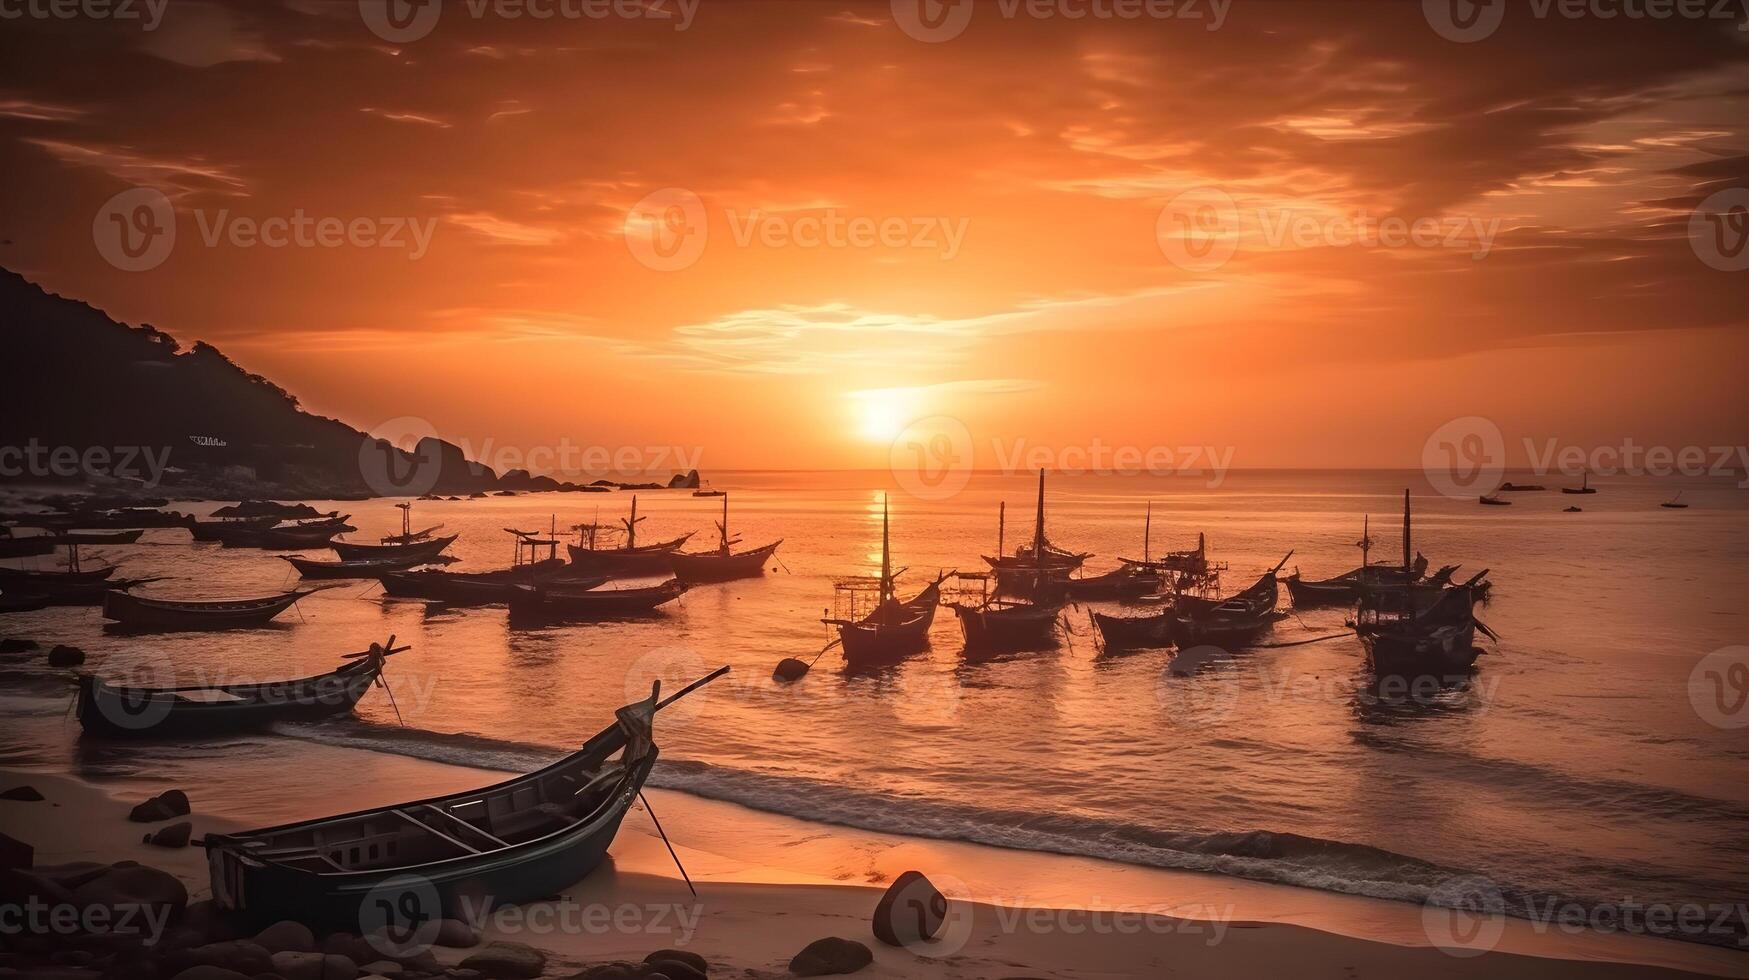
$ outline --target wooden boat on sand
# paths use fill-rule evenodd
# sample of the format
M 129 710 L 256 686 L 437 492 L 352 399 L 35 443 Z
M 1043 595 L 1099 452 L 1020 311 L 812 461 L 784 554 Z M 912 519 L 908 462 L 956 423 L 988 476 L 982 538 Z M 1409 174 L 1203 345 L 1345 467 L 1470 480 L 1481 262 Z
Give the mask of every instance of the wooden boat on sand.
M 386 645 L 372 644 L 368 650 L 344 656 L 348 662 L 328 673 L 291 680 L 211 686 L 148 688 L 114 685 L 90 673 L 79 674 L 76 712 L 86 733 L 112 736 L 143 737 L 216 734 L 263 727 L 279 721 L 306 720 L 350 712 L 373 684 L 380 683 L 386 657 L 409 648 L 395 647 L 392 635 Z
M 205 839 L 214 902 L 252 927 L 292 918 L 320 929 L 357 929 L 383 910 L 366 906 L 367 899 L 389 897 L 395 916 L 422 922 L 464 916 L 485 896 L 494 904 L 517 904 L 555 894 L 580 881 L 602 861 L 625 816 L 636 800 L 659 754 L 652 726 L 659 710 L 727 672 L 725 666 L 662 700 L 658 683 L 649 698 L 617 709 L 614 722 L 584 743 L 576 752 L 540 770 L 476 790 L 234 834 L 209 834 Z

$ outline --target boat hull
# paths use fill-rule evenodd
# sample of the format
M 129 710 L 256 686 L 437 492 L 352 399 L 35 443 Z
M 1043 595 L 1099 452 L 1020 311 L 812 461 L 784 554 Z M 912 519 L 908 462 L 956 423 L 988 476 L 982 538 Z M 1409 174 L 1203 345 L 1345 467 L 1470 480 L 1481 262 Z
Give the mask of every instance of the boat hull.
M 571 585 L 554 585 L 518 586 L 508 600 L 512 616 L 572 621 L 652 614 L 660 606 L 677 599 L 686 591 L 686 586 L 674 578 L 659 585 L 643 588 L 611 589 L 586 588 L 587 581 Z
M 964 636 L 966 652 L 980 654 L 1045 649 L 1055 645 L 1058 610 L 1053 607 L 1021 606 L 993 607 L 977 607 L 954 605 L 954 609 Z
M 1148 616 L 1124 617 L 1093 613 L 1093 620 L 1106 650 L 1150 649 L 1168 647 L 1174 642 L 1175 612 L 1170 608 L 1160 613 Z
M 327 546 L 333 549 L 341 560 L 360 560 L 394 558 L 407 560 L 435 558 L 457 539 L 458 535 L 449 535 L 429 540 L 405 544 L 377 545 L 359 544 L 336 541 L 327 542 Z
M 573 545 L 566 546 L 571 564 L 580 571 L 628 576 L 666 574 L 673 573 L 673 555 L 690 538 L 689 534 L 683 537 L 653 545 L 614 549 L 594 549 Z
M 102 597 L 102 614 L 119 628 L 137 631 L 191 631 L 247 628 L 264 626 L 308 593 L 299 591 L 265 599 L 233 602 L 180 602 L 150 599 L 119 591 L 108 591 Z
M 282 721 L 311 720 L 351 712 L 377 678 L 381 668 L 366 665 L 361 668 L 338 671 L 329 675 L 255 687 L 245 701 L 212 703 L 188 700 L 168 693 L 116 687 L 88 674 L 80 676 L 76 714 L 86 734 L 119 738 L 147 738 L 218 734 L 257 729 Z
M 1390 632 L 1362 632 L 1360 638 L 1375 674 L 1394 676 L 1414 676 L 1462 673 L 1472 671 L 1480 650 L 1474 644 L 1475 627 L 1473 621 L 1466 624 L 1447 626 L 1432 631 L 1413 634 Z
M 675 552 L 670 555 L 671 568 L 676 577 L 687 584 L 718 582 L 761 576 L 781 541 L 757 549 L 735 554 L 708 553 L 690 554 Z

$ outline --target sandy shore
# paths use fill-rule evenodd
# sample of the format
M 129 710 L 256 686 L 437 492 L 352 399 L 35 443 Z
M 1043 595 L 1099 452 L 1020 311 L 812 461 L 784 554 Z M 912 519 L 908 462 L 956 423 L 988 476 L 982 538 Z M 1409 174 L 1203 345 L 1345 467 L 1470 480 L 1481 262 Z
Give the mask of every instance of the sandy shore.
M 715 976 L 779 977 L 791 956 L 812 940 L 835 935 L 865 942 L 876 961 L 857 976 L 957 980 L 985 978 L 1330 977 L 1652 978 L 1697 975 L 1749 977 L 1749 958 L 1737 952 L 1626 935 L 1539 935 L 1525 923 L 1506 921 L 1494 951 L 1459 957 L 1428 945 L 1420 908 L 1229 881 L 1215 876 L 1160 873 L 1102 862 L 1034 855 L 1014 894 L 1093 890 L 1109 897 L 1094 911 L 1012 902 L 959 901 L 957 892 L 977 896 L 988 887 L 967 885 L 954 871 L 980 882 L 1022 866 L 998 849 L 917 841 L 814 826 L 807 838 L 792 837 L 780 820 L 680 794 L 651 793 L 666 828 L 687 828 L 676 844 L 700 894 L 692 898 L 644 812 L 635 813 L 614 845 L 611 862 L 555 900 L 501 911 L 482 920 L 486 938 L 524 942 L 549 952 L 548 976 L 569 976 L 588 964 L 641 957 L 658 948 L 682 946 L 709 959 Z M 136 860 L 179 875 L 196 899 L 210 893 L 202 849 L 163 850 L 140 842 L 147 826 L 126 821 L 127 810 L 149 793 L 89 785 L 60 775 L 0 770 L 0 788 L 32 784 L 48 798 L 34 803 L 0 801 L 0 830 L 36 846 L 36 863 Z M 861 854 L 865 879 L 885 879 L 892 868 L 915 867 L 951 884 L 950 925 L 929 955 L 881 945 L 871 935 L 869 917 L 881 893 L 878 882 L 843 884 L 846 853 Z M 1384 942 L 1283 921 L 1257 921 L 1245 912 L 1290 895 L 1325 919 L 1388 935 L 1400 929 L 1403 941 Z M 776 863 L 750 862 L 745 847 L 719 847 L 752 824 L 755 836 L 788 842 Z M 236 821 L 206 815 L 195 799 L 195 833 L 243 829 Z M 1125 910 L 1144 891 L 1159 905 L 1187 910 L 1180 917 Z M 808 863 L 837 868 L 830 879 L 800 871 Z M 460 961 L 465 951 L 438 950 L 444 962 Z

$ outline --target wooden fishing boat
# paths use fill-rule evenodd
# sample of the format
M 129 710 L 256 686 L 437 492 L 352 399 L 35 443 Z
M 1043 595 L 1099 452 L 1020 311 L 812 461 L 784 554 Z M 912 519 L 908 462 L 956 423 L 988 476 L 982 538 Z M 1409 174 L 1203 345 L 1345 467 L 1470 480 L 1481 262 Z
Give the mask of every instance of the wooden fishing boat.
M 437 563 L 445 563 L 456 560 L 446 556 L 403 558 L 391 558 L 327 561 L 309 559 L 299 555 L 279 555 L 278 557 L 292 565 L 304 579 L 345 579 L 380 578 L 390 573 L 405 572 L 422 565 Z
M 1565 513 L 1577 513 L 1582 512 L 1582 508 L 1575 506 L 1569 506 L 1562 511 Z
M 1060 606 L 1010 599 L 990 598 L 979 604 L 948 602 L 958 618 L 968 656 L 1049 648 L 1057 643 L 1056 632 Z
M 1501 499 L 1497 496 L 1487 495 L 1482 495 L 1479 499 L 1481 504 L 1491 506 L 1510 506 L 1512 502 Z
M 1386 565 L 1375 565 L 1370 562 L 1370 519 L 1363 517 L 1363 537 L 1356 545 L 1362 552 L 1363 562 L 1361 566 L 1333 578 L 1319 581 L 1305 581 L 1297 568 L 1285 581 L 1296 608 L 1313 608 L 1322 606 L 1351 604 L 1359 599 L 1362 590 L 1369 585 L 1400 583 L 1404 582 L 1404 570 L 1396 566 Z M 1411 581 L 1419 580 L 1428 563 L 1425 556 L 1417 555 L 1415 564 L 1409 571 Z
M 391 895 L 401 899 L 393 912 L 417 922 L 465 916 L 484 898 L 499 906 L 545 898 L 573 886 L 602 862 L 625 816 L 637 799 L 659 753 L 652 728 L 656 712 L 728 671 L 724 666 L 661 700 L 659 682 L 649 698 L 617 709 L 614 721 L 570 755 L 542 769 L 476 790 L 234 834 L 209 834 L 205 839 L 214 902 L 252 928 L 290 918 L 323 930 L 352 929 L 382 911 L 364 907 L 367 899 Z
M 129 544 L 137 542 L 145 530 L 136 528 L 124 530 L 92 530 L 88 529 L 68 530 L 52 537 L 55 545 L 80 544 Z
M 687 586 L 674 577 L 654 585 L 617 588 L 601 588 L 602 577 L 550 580 L 537 584 L 516 586 L 507 599 L 512 616 L 531 616 L 552 620 L 582 620 L 651 614 L 663 604 L 676 600 L 687 591 Z
M 1117 568 L 1099 575 L 1068 578 L 1065 588 L 1069 598 L 1082 600 L 1119 599 L 1153 594 L 1161 591 L 1162 577 L 1151 561 L 1151 501 L 1145 512 L 1143 558 L 1139 561 L 1121 559 Z
M 294 521 L 277 528 L 276 530 L 299 532 L 331 531 L 337 534 L 354 532 L 358 529 L 349 523 L 350 515 L 336 515 L 334 516 Z
M 297 528 L 241 526 L 233 528 L 217 529 L 209 532 L 224 548 L 297 549 L 328 547 L 332 539 L 340 532 L 330 528 L 303 529 Z
M 8 589 L 0 590 L 0 614 L 34 611 L 45 608 L 50 604 L 47 599 L 39 595 L 18 592 Z
M 1673 509 L 1686 509 L 1690 506 L 1686 503 L 1680 502 L 1681 492 L 1678 492 L 1676 496 L 1670 501 L 1659 504 L 1662 508 Z
M 227 536 L 235 536 L 250 532 L 265 531 L 279 523 L 279 518 L 271 516 L 208 520 L 201 520 L 190 518 L 186 525 L 193 539 L 197 541 L 221 541 Z
M 263 727 L 281 721 L 313 719 L 350 712 L 373 684 L 380 683 L 386 657 L 409 648 L 395 647 L 392 635 L 387 645 L 372 644 L 368 650 L 344 656 L 348 662 L 328 673 L 299 679 L 230 685 L 148 688 L 115 685 L 87 672 L 78 676 L 77 710 L 81 724 L 86 733 L 122 737 L 149 737 L 216 734 Z
M 1196 645 L 1212 645 L 1230 649 L 1245 644 L 1273 625 L 1279 617 L 1276 611 L 1279 595 L 1278 573 L 1292 555 L 1291 550 L 1278 565 L 1266 572 L 1249 588 L 1204 610 L 1188 610 L 1178 616 L 1175 625 L 1177 644 L 1181 647 Z
M 11 558 L 34 557 L 53 553 L 57 545 L 56 536 L 49 534 L 15 536 L 8 527 L 0 535 L 0 558 Z
M 921 651 L 928 645 L 928 637 L 940 599 L 941 586 L 947 575 L 943 574 L 909 601 L 901 601 L 896 597 L 895 581 L 903 571 L 894 572 L 891 562 L 888 504 L 883 496 L 882 525 L 882 557 L 880 575 L 874 578 L 847 577 L 834 583 L 834 614 L 823 617 L 822 623 L 837 630 L 846 665 L 853 668 L 889 664 Z
M 333 549 L 341 559 L 346 561 L 390 558 L 413 559 L 432 559 L 442 554 L 460 535 L 451 534 L 426 540 L 402 544 L 359 544 L 340 541 L 330 541 L 327 546 Z
M 687 584 L 725 581 L 762 575 L 767 564 L 783 539 L 759 547 L 738 552 L 732 551 L 732 546 L 740 543 L 740 539 L 731 537 L 728 528 L 728 498 L 726 493 L 717 492 L 723 498 L 723 512 L 721 521 L 716 524 L 719 531 L 719 546 L 715 551 L 691 553 L 677 551 L 672 553 L 670 560 L 674 575 Z
M 128 630 L 183 631 L 246 628 L 263 626 L 314 590 L 295 590 L 271 596 L 240 599 L 206 600 L 174 600 L 132 595 L 121 591 L 112 591 L 105 594 L 102 604 L 102 615 Z
M 1121 616 L 1095 611 L 1089 614 L 1099 635 L 1101 648 L 1112 652 L 1170 646 L 1175 642 L 1177 619 L 1184 615 L 1201 615 L 1222 602 L 1220 576 L 1227 567 L 1224 563 L 1210 562 L 1207 556 L 1206 535 L 1199 533 L 1197 547 L 1193 550 L 1167 553 L 1150 564 L 1170 594 L 1170 600 L 1156 613 L 1132 616 Z
M 1354 626 L 1376 674 L 1409 676 L 1443 672 L 1463 672 L 1472 669 L 1478 653 L 1473 637 L 1478 630 L 1493 638 L 1498 638 L 1474 617 L 1475 587 L 1487 574 L 1486 569 L 1461 586 L 1445 588 L 1434 585 L 1412 584 L 1370 589 L 1363 595 Z M 1409 493 L 1404 491 L 1404 566 L 1408 565 L 1411 513 Z
M 1568 487 L 1563 487 L 1561 491 L 1563 494 L 1574 495 L 1583 495 L 1596 494 L 1597 490 L 1589 487 L 1588 480 L 1589 475 L 1588 471 L 1583 475 L 1581 487 L 1576 488 Z
M 544 537 L 537 532 L 505 528 L 515 541 L 513 566 L 484 572 L 457 573 L 434 569 L 390 573 L 381 576 L 384 592 L 392 597 L 422 599 L 454 606 L 467 606 L 508 603 L 519 586 L 532 585 L 544 580 L 564 578 L 570 566 L 556 555 L 559 541 L 550 532 Z M 590 588 L 608 581 L 605 575 L 572 581 L 572 587 Z M 548 557 L 539 558 L 543 549 Z
M 424 529 L 414 530 L 411 525 L 411 513 L 413 502 L 409 501 L 394 505 L 401 511 L 401 533 L 383 536 L 379 543 L 385 545 L 403 545 L 432 540 L 434 533 L 443 527 L 441 523 Z
M 1044 531 L 1044 499 L 1045 473 L 1042 468 L 1039 472 L 1034 534 L 1031 543 L 1018 547 L 1012 555 L 1003 554 L 1005 503 L 999 505 L 999 533 L 997 555 L 983 556 L 995 575 L 998 595 L 1027 596 L 1042 599 L 1059 598 L 1066 590 L 1068 577 L 1090 557 L 1092 553 L 1075 553 L 1059 548 L 1050 542 Z
M 673 539 L 644 545 L 636 544 L 637 525 L 646 519 L 637 516 L 637 495 L 632 495 L 631 516 L 620 521 L 620 529 L 595 523 L 574 525 L 579 537 L 578 544 L 567 546 L 570 562 L 581 571 L 622 575 L 652 575 L 672 572 L 672 555 L 694 535 L 692 531 Z M 600 537 L 623 532 L 624 544 L 617 546 L 606 546 Z
M 1538 484 L 1515 484 L 1510 482 L 1506 482 L 1499 488 L 1503 492 L 1534 492 L 1547 490 L 1545 486 Z

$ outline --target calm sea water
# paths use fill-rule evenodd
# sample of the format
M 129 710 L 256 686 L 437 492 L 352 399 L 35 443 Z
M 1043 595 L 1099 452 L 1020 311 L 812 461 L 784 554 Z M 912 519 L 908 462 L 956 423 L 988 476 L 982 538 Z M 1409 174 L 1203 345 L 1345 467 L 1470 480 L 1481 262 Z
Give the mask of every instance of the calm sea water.
M 213 808 L 264 821 L 329 813 L 357 802 L 356 775 L 299 767 L 300 749 L 311 741 L 517 771 L 550 759 L 605 725 L 614 706 L 727 663 L 734 674 L 658 719 L 664 754 L 655 784 L 815 821 L 1217 873 L 1415 902 L 1458 875 L 1485 875 L 1517 907 L 1564 897 L 1587 903 L 1728 905 L 1749 896 L 1749 730 L 1714 726 L 1690 702 L 1690 679 L 1703 655 L 1749 641 L 1749 496 L 1726 481 L 1595 480 L 1599 495 L 1518 494 L 1509 509 L 1438 497 L 1416 473 L 1234 473 L 1217 489 L 1187 479 L 1056 477 L 1049 486 L 1049 529 L 1059 545 L 1096 552 L 1090 571 L 1141 551 L 1143 505 L 1153 503 L 1153 549 L 1190 548 L 1203 530 L 1233 592 L 1294 548 L 1290 564 L 1317 578 L 1355 566 L 1362 515 L 1371 515 L 1376 558 L 1398 555 L 1401 490 L 1416 492 L 1416 544 L 1434 563 L 1493 569 L 1494 597 L 1480 616 L 1502 637 L 1467 683 L 1413 693 L 1377 687 L 1352 636 L 1290 646 L 1343 629 L 1343 610 L 1307 611 L 1284 620 L 1264 643 L 1179 677 L 1164 651 L 1102 656 L 1080 606 L 1059 648 L 982 663 L 965 660 L 953 616 L 938 616 L 930 650 L 885 672 L 847 673 L 835 650 L 793 687 L 769 679 L 780 657 L 814 655 L 831 637 L 818 621 L 839 575 L 871 573 L 879 563 L 881 495 L 891 492 L 893 549 L 908 593 L 938 568 L 978 569 L 995 544 L 998 501 L 1008 501 L 1012 544 L 1031 520 L 1032 477 L 981 475 L 949 500 L 917 500 L 880 473 L 719 473 L 747 545 L 782 537 L 781 566 L 762 579 L 701 587 L 650 620 L 512 629 L 502 607 L 449 610 L 383 597 L 370 583 L 352 582 L 309 598 L 271 630 L 133 638 L 105 635 L 95 609 L 57 609 L 6 617 L 0 633 L 79 645 L 103 674 L 198 682 L 316 673 L 390 633 L 414 648 L 390 663 L 396 706 L 378 690 L 348 719 L 216 742 L 97 745 L 77 740 L 65 680 L 23 657 L 0 664 L 0 696 L 10 721 L 0 739 L 0 761 L 45 764 L 97 779 L 143 774 L 219 785 Z M 147 593 L 214 596 L 274 592 L 294 579 L 271 553 L 191 544 L 184 531 L 150 530 L 138 545 L 96 549 L 132 574 L 170 576 Z M 629 496 L 546 494 L 417 505 L 416 522 L 460 532 L 458 570 L 504 566 L 513 549 L 503 529 L 622 517 Z M 640 495 L 641 532 L 654 539 L 694 529 L 710 544 L 719 501 L 662 491 Z M 378 501 L 329 505 L 354 514 L 363 541 L 398 528 L 398 512 Z M 1658 509 L 1679 488 L 1691 510 Z

